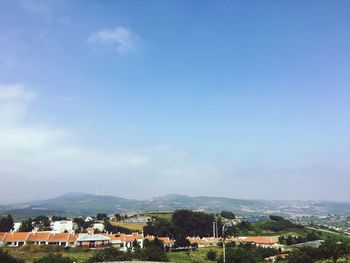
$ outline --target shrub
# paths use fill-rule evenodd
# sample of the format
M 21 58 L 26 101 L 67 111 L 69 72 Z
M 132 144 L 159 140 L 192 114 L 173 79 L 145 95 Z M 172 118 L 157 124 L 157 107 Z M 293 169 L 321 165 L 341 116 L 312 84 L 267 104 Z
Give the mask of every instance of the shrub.
M 89 258 L 88 262 L 95 262 L 114 261 L 127 261 L 132 259 L 131 254 L 127 252 L 125 253 L 116 248 L 112 247 L 102 250 L 96 251 L 93 256 Z
M 49 254 L 45 256 L 34 261 L 32 262 L 35 263 L 73 263 L 73 261 L 72 259 L 68 257 L 64 257 L 60 254 Z
M 217 256 L 217 255 L 216 251 L 210 250 L 206 253 L 208 254 L 206 255 L 208 260 L 213 261 L 215 261 Z
M 10 255 L 6 252 L 1 249 L 0 250 L 0 262 L 13 263 L 24 263 L 24 260 L 18 259 L 15 258 Z

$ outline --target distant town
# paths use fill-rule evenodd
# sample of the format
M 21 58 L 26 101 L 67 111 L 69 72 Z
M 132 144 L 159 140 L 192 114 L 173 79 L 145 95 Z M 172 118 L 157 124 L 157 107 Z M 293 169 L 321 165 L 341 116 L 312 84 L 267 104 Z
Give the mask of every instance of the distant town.
M 135 260 L 150 261 L 166 261 L 181 262 L 191 262 L 196 259 L 202 262 L 209 262 L 213 261 L 222 262 L 226 256 L 228 262 L 237 262 L 229 258 L 246 257 L 247 261 L 238 262 L 297 262 L 302 257 L 309 258 L 311 251 L 323 251 L 321 256 L 314 257 L 312 262 L 333 257 L 342 258 L 346 257 L 350 251 L 349 240 L 349 229 L 350 217 L 333 215 L 319 217 L 315 216 L 309 217 L 305 216 L 285 218 L 274 215 L 247 216 L 237 215 L 230 211 L 222 211 L 218 213 L 209 213 L 180 209 L 173 212 L 158 212 L 115 214 L 98 213 L 97 215 L 73 217 L 57 216 L 38 216 L 17 221 L 10 215 L 2 216 L 0 222 L 0 245 L 3 256 L 22 262 L 39 262 L 50 256 L 52 261 L 56 257 L 65 258 L 74 262 L 97 262 Z M 328 247 L 334 245 L 343 247 L 336 255 L 332 252 L 324 253 Z

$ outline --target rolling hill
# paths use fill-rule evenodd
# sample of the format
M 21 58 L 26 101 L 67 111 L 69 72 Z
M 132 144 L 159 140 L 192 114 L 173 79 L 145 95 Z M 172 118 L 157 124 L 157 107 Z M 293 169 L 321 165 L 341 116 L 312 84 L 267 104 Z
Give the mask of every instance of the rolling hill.
M 95 215 L 101 211 L 108 214 L 119 213 L 144 212 L 169 211 L 173 211 L 177 209 L 187 209 L 211 212 L 215 213 L 224 210 L 233 211 L 238 214 L 251 215 L 274 214 L 287 216 L 306 215 L 326 215 L 330 213 L 342 215 L 350 215 L 350 203 L 325 202 L 305 201 L 282 201 L 260 200 L 250 200 L 214 197 L 199 196 L 195 197 L 174 194 L 157 197 L 145 200 L 136 200 L 107 195 L 96 195 L 84 193 L 69 193 L 59 197 L 43 200 L 33 201 L 24 203 L 7 205 L 0 205 L 0 214 L 11 214 L 17 217 L 26 217 L 40 215 L 63 215 L 68 216 Z

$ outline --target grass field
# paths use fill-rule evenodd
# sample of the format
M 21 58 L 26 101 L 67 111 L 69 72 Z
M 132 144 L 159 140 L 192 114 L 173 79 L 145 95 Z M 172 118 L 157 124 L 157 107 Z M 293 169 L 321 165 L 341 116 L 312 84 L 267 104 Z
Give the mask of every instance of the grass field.
M 26 245 L 26 246 L 15 248 L 4 247 L 3 250 L 8 252 L 11 255 L 16 258 L 22 259 L 30 263 L 36 259 L 40 258 L 50 253 L 58 253 L 64 255 L 62 256 L 67 256 L 73 259 L 78 263 L 82 263 L 86 261 L 92 255 L 92 251 L 87 249 L 77 248 L 72 248 L 66 249 L 62 247 L 56 246 L 48 246 L 42 245 L 38 246 L 30 245 Z
M 143 224 L 134 223 L 118 222 L 114 221 L 110 221 L 111 224 L 117 226 L 123 227 L 129 229 L 133 231 L 136 231 L 141 232 L 143 229 Z
M 171 252 L 167 254 L 169 261 L 179 263 L 191 263 L 195 262 L 202 263 L 212 263 L 216 261 L 209 261 L 206 257 L 207 253 L 209 250 L 213 250 L 217 252 L 217 259 L 222 253 L 222 249 L 217 247 L 214 247 L 210 248 L 202 248 L 197 251 L 185 252 Z
M 146 215 L 148 216 L 155 217 L 168 220 L 169 221 L 171 220 L 173 213 L 171 212 L 162 212 L 156 213 L 157 212 L 153 213 L 147 213 Z

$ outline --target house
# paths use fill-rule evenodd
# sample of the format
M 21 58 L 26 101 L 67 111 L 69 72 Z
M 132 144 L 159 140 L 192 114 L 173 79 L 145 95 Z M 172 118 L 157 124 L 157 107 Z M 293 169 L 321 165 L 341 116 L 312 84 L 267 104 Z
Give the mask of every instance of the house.
M 173 247 L 173 246 L 175 242 L 175 240 L 173 240 L 168 237 L 156 237 L 164 243 L 164 247 L 169 247 L 169 248 Z M 146 240 L 153 241 L 155 238 L 155 236 L 151 235 L 147 235 L 144 239 Z
M 77 235 L 73 233 L 64 233 L 66 232 L 60 233 L 54 233 L 50 233 L 50 234 L 48 238 L 48 245 L 57 245 L 66 247 L 69 246 L 74 246 L 77 239 Z
M 86 217 L 84 221 L 87 222 L 92 222 L 94 219 L 92 217 L 88 216 L 89 217 Z
M 30 244 L 41 245 L 43 244 L 48 245 L 48 241 L 50 234 L 50 232 L 33 232 L 31 233 L 30 233 L 27 239 L 27 243 Z
M 4 239 L 5 241 L 6 235 L 9 233 L 5 232 L 0 232 L 0 247 L 4 245 Z
M 72 232 L 73 230 L 73 221 L 66 220 L 62 220 L 60 221 L 55 221 L 51 223 L 51 227 L 53 232 L 59 233 L 64 232 Z
M 278 241 L 278 236 L 250 236 L 248 237 L 239 237 L 227 239 L 233 241 L 237 243 L 250 243 L 254 244 L 258 246 L 265 247 L 277 247 L 279 246 Z
M 98 230 L 99 232 L 103 232 L 105 228 L 104 224 L 102 223 L 94 223 L 92 227 L 94 230 Z
M 111 245 L 118 248 L 123 251 L 125 251 L 130 248 L 133 248 L 134 246 L 135 241 L 137 242 L 138 246 L 142 248 L 143 246 L 144 239 L 143 234 L 141 234 L 137 232 L 130 234 L 119 233 L 115 234 L 103 234 L 111 239 Z
M 4 244 L 13 247 L 23 246 L 27 244 L 27 242 L 28 238 L 31 233 L 32 232 L 12 232 L 7 234 L 4 240 Z
M 14 232 L 18 232 L 22 224 L 21 222 L 16 222 L 16 224 L 15 222 L 11 231 Z
M 219 238 L 209 237 L 205 237 L 201 238 L 198 236 L 195 237 L 187 237 L 191 244 L 196 243 L 198 244 L 198 248 L 199 247 L 216 246 L 219 241 L 221 241 L 221 239 Z
M 89 234 L 83 233 L 85 234 L 78 234 L 78 236 L 75 243 L 76 245 L 77 246 L 82 247 L 97 248 L 109 246 L 111 243 L 111 238 L 107 236 L 100 234 Z

